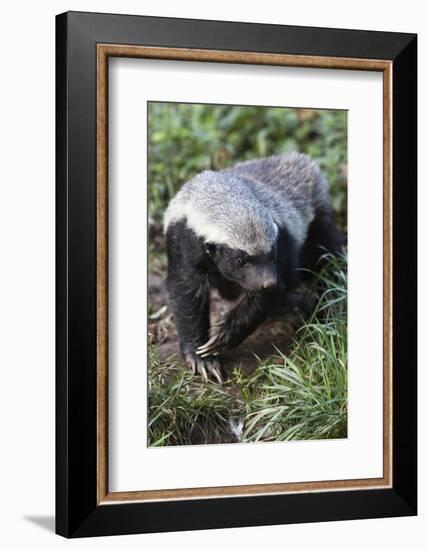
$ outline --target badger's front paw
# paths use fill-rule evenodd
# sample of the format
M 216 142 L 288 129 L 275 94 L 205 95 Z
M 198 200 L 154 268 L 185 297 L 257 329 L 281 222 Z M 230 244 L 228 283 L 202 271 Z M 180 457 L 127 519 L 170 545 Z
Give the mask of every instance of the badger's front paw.
M 199 373 L 203 377 L 205 381 L 208 381 L 208 375 L 211 375 L 218 381 L 219 385 L 223 383 L 220 364 L 218 360 L 214 358 L 204 358 L 199 356 L 195 353 L 189 353 L 185 355 L 185 361 L 188 366 L 192 369 L 193 374 Z
M 235 346 L 231 337 L 232 333 L 228 316 L 211 327 L 210 336 L 209 340 L 204 344 L 198 347 L 196 353 L 202 358 L 217 355 L 222 352 Z

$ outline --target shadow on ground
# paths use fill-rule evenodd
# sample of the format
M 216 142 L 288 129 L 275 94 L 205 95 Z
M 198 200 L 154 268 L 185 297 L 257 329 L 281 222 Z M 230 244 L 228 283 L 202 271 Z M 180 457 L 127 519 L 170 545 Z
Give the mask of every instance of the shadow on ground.
M 55 520 L 54 516 L 48 515 L 44 516 L 29 515 L 24 517 L 25 520 L 30 522 L 49 532 L 54 533 L 55 531 Z

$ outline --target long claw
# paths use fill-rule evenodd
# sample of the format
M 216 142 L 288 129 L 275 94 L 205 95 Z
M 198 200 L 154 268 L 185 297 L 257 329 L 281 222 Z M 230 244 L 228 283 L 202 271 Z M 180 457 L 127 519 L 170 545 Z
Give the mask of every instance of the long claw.
M 205 359 L 203 358 L 210 354 L 206 353 L 202 355 L 197 356 L 193 354 L 188 354 L 185 358 L 186 363 L 191 369 L 194 375 L 197 373 L 201 375 L 205 382 L 208 382 L 208 375 L 212 376 L 220 384 L 224 383 L 223 382 L 220 363 L 215 359 Z
M 196 374 L 196 362 L 194 358 L 190 355 L 188 357 L 187 355 L 186 361 L 190 367 L 192 371 L 193 374 Z
M 221 375 L 220 366 L 217 362 L 218 361 L 211 361 L 207 364 L 209 372 L 215 377 L 219 384 L 223 384 L 223 380 Z
M 203 361 L 198 360 L 198 366 L 197 364 L 198 370 L 198 371 L 202 376 L 205 382 L 208 382 L 208 377 L 207 372 L 204 365 Z
M 220 371 L 219 373 L 219 369 L 214 369 L 213 372 L 214 376 L 215 376 L 219 383 L 219 384 L 223 384 L 223 380 Z
M 195 353 L 199 355 L 206 352 L 209 348 L 208 346 L 204 345 L 203 347 L 197 348 L 197 349 Z
M 206 343 L 202 345 L 197 347 L 196 352 L 197 353 L 203 352 L 203 351 L 207 346 L 208 343 L 206 341 Z
M 212 350 L 208 348 L 203 350 L 198 350 L 195 352 L 198 356 L 202 358 L 208 356 L 208 355 L 212 355 Z
M 218 336 L 219 335 L 215 334 L 204 344 L 198 347 L 197 350 L 202 352 L 207 349 L 217 340 Z
M 220 347 L 221 347 L 220 343 L 217 338 L 216 342 L 212 342 L 209 346 L 208 343 L 203 346 L 199 347 L 196 352 L 199 356 L 204 357 L 208 355 L 212 355 L 215 353 L 219 353 L 220 351 Z

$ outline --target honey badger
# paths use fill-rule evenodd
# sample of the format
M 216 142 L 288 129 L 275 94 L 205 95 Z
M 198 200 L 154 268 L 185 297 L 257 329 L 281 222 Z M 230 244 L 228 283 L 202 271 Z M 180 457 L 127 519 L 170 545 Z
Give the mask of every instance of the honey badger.
M 324 249 L 334 252 L 339 249 L 341 238 L 335 225 L 327 183 L 315 162 L 303 154 L 293 153 L 244 162 L 223 170 L 202 172 L 186 183 L 170 202 L 164 217 L 168 265 L 167 286 L 179 338 L 181 351 L 187 364 L 206 379 L 209 373 L 221 383 L 222 379 L 218 354 L 239 344 L 259 325 L 278 304 L 286 304 L 287 292 L 300 283 L 301 268 L 313 268 Z M 210 328 L 210 288 L 215 288 L 226 301 L 240 299 L 237 304 L 221 321 Z

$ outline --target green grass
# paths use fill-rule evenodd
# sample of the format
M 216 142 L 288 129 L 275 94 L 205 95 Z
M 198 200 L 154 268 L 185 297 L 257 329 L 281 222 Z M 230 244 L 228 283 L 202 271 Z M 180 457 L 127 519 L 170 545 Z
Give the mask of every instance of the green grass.
M 233 403 L 228 392 L 228 385 L 221 386 L 212 382 L 205 383 L 202 378 L 192 375 L 190 370 L 174 360 L 161 362 L 155 346 L 151 345 L 149 349 L 149 446 L 182 445 L 205 443 L 221 443 L 228 435 L 228 420 L 233 414 Z
M 320 295 L 313 313 L 298 330 L 289 349 L 261 361 L 253 373 L 247 374 L 238 368 L 234 369 L 231 379 L 221 386 L 211 382 L 205 384 L 176 360 L 160 362 L 155 345 L 150 346 L 149 385 L 149 445 L 156 446 L 211 443 L 273 441 L 342 438 L 347 436 L 347 309 L 346 256 L 335 257 L 328 255 L 322 270 L 313 276 Z M 231 432 L 230 421 L 243 423 L 242 432 L 237 440 Z

